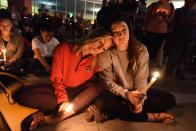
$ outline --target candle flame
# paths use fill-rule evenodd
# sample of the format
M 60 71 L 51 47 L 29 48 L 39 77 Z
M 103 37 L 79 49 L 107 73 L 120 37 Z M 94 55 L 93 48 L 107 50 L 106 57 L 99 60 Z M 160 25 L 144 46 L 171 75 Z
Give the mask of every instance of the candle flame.
M 6 51 L 6 49 L 2 49 L 2 52 L 5 53 Z
M 65 110 L 65 111 L 70 113 L 73 112 L 73 104 L 69 104 Z
M 156 70 L 153 74 L 153 78 L 157 79 L 160 75 L 161 74 L 157 71 Z

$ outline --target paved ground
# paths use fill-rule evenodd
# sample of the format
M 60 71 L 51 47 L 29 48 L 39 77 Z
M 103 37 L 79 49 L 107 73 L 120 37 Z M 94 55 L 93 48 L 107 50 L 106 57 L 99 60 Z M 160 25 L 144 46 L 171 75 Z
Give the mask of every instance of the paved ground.
M 196 131 L 196 122 L 195 124 L 196 118 L 196 79 L 188 79 L 190 80 L 171 78 L 166 78 L 168 79 L 160 80 L 155 84 L 153 88 L 161 88 L 161 89 L 169 91 L 175 95 L 177 100 L 177 106 L 170 110 L 176 114 L 176 121 L 174 125 L 169 125 L 160 123 L 142 122 L 124 121 L 117 119 L 111 120 L 101 124 L 97 124 L 96 122 L 89 122 L 91 123 L 86 122 L 84 118 L 84 114 L 81 114 L 73 117 L 69 119 L 63 121 L 55 125 L 45 126 L 36 129 L 36 131 Z M 38 78 L 30 79 L 30 83 L 34 81 L 35 80 L 41 83 L 44 82 Z M 43 80 L 48 82 L 48 79 Z

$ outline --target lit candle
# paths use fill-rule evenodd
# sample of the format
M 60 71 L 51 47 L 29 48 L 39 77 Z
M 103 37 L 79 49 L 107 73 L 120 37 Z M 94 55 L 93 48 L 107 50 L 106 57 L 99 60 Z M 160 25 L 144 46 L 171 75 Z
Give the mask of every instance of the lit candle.
M 75 112 L 73 110 L 73 104 L 69 104 L 64 110 L 66 112 L 71 113 Z
M 141 92 L 144 94 L 146 93 L 149 88 L 150 88 L 157 79 L 159 76 L 160 75 L 159 72 L 158 73 L 157 71 L 153 73 L 153 77 L 152 77 L 150 82 L 148 84 Z
M 6 49 L 4 49 L 2 50 L 3 54 L 3 59 L 5 63 L 6 61 Z

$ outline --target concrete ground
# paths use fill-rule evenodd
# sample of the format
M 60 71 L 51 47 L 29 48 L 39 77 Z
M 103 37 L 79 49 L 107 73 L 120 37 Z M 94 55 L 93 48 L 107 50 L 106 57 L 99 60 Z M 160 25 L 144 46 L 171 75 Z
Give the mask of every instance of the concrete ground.
M 196 79 L 184 79 L 168 78 L 166 79 L 157 81 L 156 84 L 154 84 L 153 88 L 158 88 L 169 91 L 170 92 L 176 96 L 177 103 L 176 107 L 170 110 L 170 111 L 175 113 L 176 118 L 176 122 L 172 125 L 163 124 L 163 123 L 142 122 L 124 121 L 117 119 L 112 120 L 102 123 L 90 122 L 86 122 L 83 113 L 63 121 L 57 124 L 48 126 L 43 126 L 36 129 L 36 131 L 196 131 L 196 122 L 195 124 L 196 118 Z M 32 81 L 40 82 L 38 83 L 43 83 L 43 81 L 39 78 L 34 78 L 33 80 L 31 76 L 29 79 L 29 83 L 35 83 Z M 46 78 L 44 81 L 48 82 L 50 81 Z

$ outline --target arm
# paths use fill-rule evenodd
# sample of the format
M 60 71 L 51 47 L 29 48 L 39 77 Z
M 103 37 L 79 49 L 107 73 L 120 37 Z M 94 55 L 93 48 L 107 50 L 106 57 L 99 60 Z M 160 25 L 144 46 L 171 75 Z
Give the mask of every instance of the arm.
M 36 57 L 40 62 L 46 70 L 47 71 L 49 72 L 51 69 L 50 65 L 46 62 L 45 58 L 41 55 L 38 43 L 34 38 L 32 41 L 32 48 Z
M 36 57 L 40 62 L 46 70 L 46 71 L 50 72 L 51 68 L 49 64 L 46 62 L 45 58 L 41 55 L 40 50 L 41 49 L 37 48 L 33 50 Z
M 170 5 L 171 12 L 167 18 L 166 17 L 166 22 L 170 24 L 170 22 L 171 24 L 174 18 L 175 10 L 175 9 L 173 4 L 171 2 Z
M 139 56 L 137 64 L 136 71 L 134 73 L 134 88 L 137 90 L 135 91 L 140 91 L 147 86 L 147 79 L 149 75 L 149 55 L 146 47 L 145 46 L 141 46 L 139 53 L 140 53 Z M 134 105 L 134 112 L 136 113 L 140 113 L 142 111 L 144 102 L 147 98 L 147 96 L 145 95 L 138 95 L 138 99 L 135 100 L 135 103 L 138 103 Z M 133 100 L 133 98 L 129 98 L 131 99 Z M 129 93 L 128 96 L 129 97 Z
M 22 37 L 17 37 L 17 41 L 16 41 L 18 44 L 18 48 L 16 53 L 10 60 L 9 59 L 10 63 L 12 63 L 21 58 L 22 58 L 24 50 L 24 41 Z
M 63 61 L 65 60 L 64 57 L 66 57 L 68 54 L 65 56 L 64 53 L 68 53 L 69 52 L 66 52 L 66 48 L 64 52 L 63 50 L 64 50 L 60 44 L 59 47 L 58 45 L 54 51 L 53 60 L 53 62 L 52 67 L 50 81 L 51 79 L 52 87 L 54 88 L 55 94 L 57 98 L 57 103 L 59 104 L 63 102 L 68 102 L 68 96 L 65 88 L 66 88 L 63 82 L 63 73 L 66 73 L 64 72 L 63 72 L 63 68 L 65 68 L 63 63 L 68 61 Z
M 149 55 L 147 49 L 144 45 L 142 45 L 139 50 L 139 56 L 136 66 L 136 70 L 134 72 L 134 88 L 139 91 L 146 87 L 147 85 L 147 81 L 149 74 Z
M 107 89 L 114 94 L 118 96 L 120 96 L 124 98 L 126 98 L 126 95 L 125 95 L 128 90 L 123 88 L 122 86 L 118 85 L 115 81 L 115 77 L 114 77 L 115 75 L 112 68 L 113 68 L 112 65 L 112 59 L 109 53 L 110 52 L 104 52 L 104 53 L 99 55 L 99 60 L 98 60 L 99 65 L 99 69 L 101 72 L 99 73 L 100 77 L 104 79 L 107 85 Z

